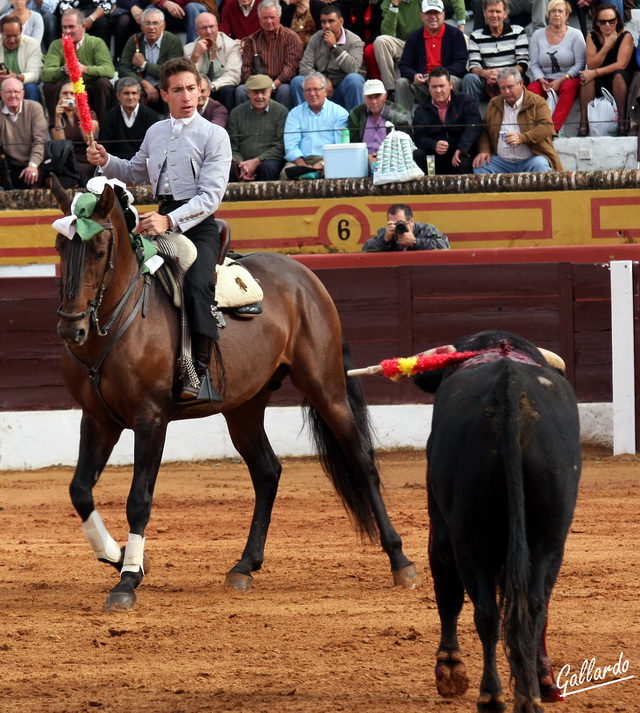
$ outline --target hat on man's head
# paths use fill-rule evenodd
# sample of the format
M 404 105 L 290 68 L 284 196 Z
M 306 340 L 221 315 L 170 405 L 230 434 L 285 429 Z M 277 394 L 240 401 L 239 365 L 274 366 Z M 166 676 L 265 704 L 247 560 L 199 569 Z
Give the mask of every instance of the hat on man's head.
M 363 95 L 383 94 L 387 92 L 382 81 L 377 79 L 371 79 L 366 81 L 363 86 Z
M 421 8 L 423 13 L 427 13 L 435 10 L 439 12 L 444 12 L 444 5 L 442 0 L 423 0 Z
M 268 75 L 258 74 L 250 76 L 247 80 L 245 84 L 247 89 L 252 90 L 260 90 L 269 89 L 272 87 L 273 81 Z

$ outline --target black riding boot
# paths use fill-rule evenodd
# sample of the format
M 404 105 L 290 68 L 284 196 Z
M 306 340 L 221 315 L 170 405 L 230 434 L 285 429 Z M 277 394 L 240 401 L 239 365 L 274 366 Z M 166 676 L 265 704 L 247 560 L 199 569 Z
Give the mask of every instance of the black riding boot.
M 191 384 L 188 379 L 183 380 L 180 393 L 180 401 L 184 402 L 188 405 L 212 402 L 222 402 L 222 398 L 218 393 L 214 387 L 211 380 L 210 368 L 212 348 L 212 340 L 207 336 L 197 333 L 192 335 L 193 352 L 195 369 L 197 374 L 200 379 L 200 384 L 199 388 Z

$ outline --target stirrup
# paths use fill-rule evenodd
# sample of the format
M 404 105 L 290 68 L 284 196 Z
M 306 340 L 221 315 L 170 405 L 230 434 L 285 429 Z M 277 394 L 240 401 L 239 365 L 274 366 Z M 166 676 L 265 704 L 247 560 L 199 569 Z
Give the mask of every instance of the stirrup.
M 218 403 L 222 402 L 223 400 L 214 387 L 212 383 L 208 368 L 203 375 L 199 377 L 200 383 L 198 388 L 191 379 L 186 383 L 183 381 L 180 395 L 175 402 L 183 406 L 196 405 L 213 402 Z M 186 393 L 189 395 L 186 399 L 181 395 Z
M 244 318 L 251 318 L 258 315 L 262 314 L 262 309 L 261 302 L 255 302 L 233 309 L 236 316 Z

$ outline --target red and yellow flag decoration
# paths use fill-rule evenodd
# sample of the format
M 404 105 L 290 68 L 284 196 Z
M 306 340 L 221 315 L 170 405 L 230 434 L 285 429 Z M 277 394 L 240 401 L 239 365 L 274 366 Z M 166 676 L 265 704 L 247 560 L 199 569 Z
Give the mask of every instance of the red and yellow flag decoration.
M 77 57 L 74 43 L 71 37 L 67 35 L 62 35 L 62 41 L 63 51 L 67 69 L 75 93 L 78 110 L 80 126 L 82 130 L 89 138 L 89 143 L 94 144 L 93 129 L 93 123 L 86 90 L 80 69 L 79 62 Z
M 382 374 L 386 377 L 392 379 L 400 377 L 406 377 L 427 371 L 441 369 L 464 361 L 480 353 L 476 351 L 468 351 L 466 352 L 459 352 L 428 354 L 422 354 L 405 358 L 399 358 L 383 360 L 380 364 Z

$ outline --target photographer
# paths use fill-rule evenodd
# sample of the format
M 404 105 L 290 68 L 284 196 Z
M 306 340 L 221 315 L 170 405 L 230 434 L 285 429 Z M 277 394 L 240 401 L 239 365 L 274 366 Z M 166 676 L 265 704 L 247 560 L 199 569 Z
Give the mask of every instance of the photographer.
M 379 230 L 376 235 L 368 240 L 364 245 L 362 251 L 367 252 L 449 249 L 448 238 L 432 225 L 427 223 L 421 223 L 413 221 L 413 213 L 410 207 L 404 204 L 393 204 L 387 212 L 387 225 Z
M 88 137 L 81 128 L 78 109 L 75 98 L 73 83 L 68 82 L 61 85 L 59 90 L 58 101 L 55 107 L 55 111 L 50 128 L 50 136 L 53 141 L 66 139 L 74 142 L 74 153 L 77 167 L 80 178 L 80 187 L 86 186 L 86 182 L 94 175 L 95 169 L 88 161 L 86 157 L 86 148 Z M 93 134 L 97 138 L 99 126 L 95 113 L 91 111 Z

